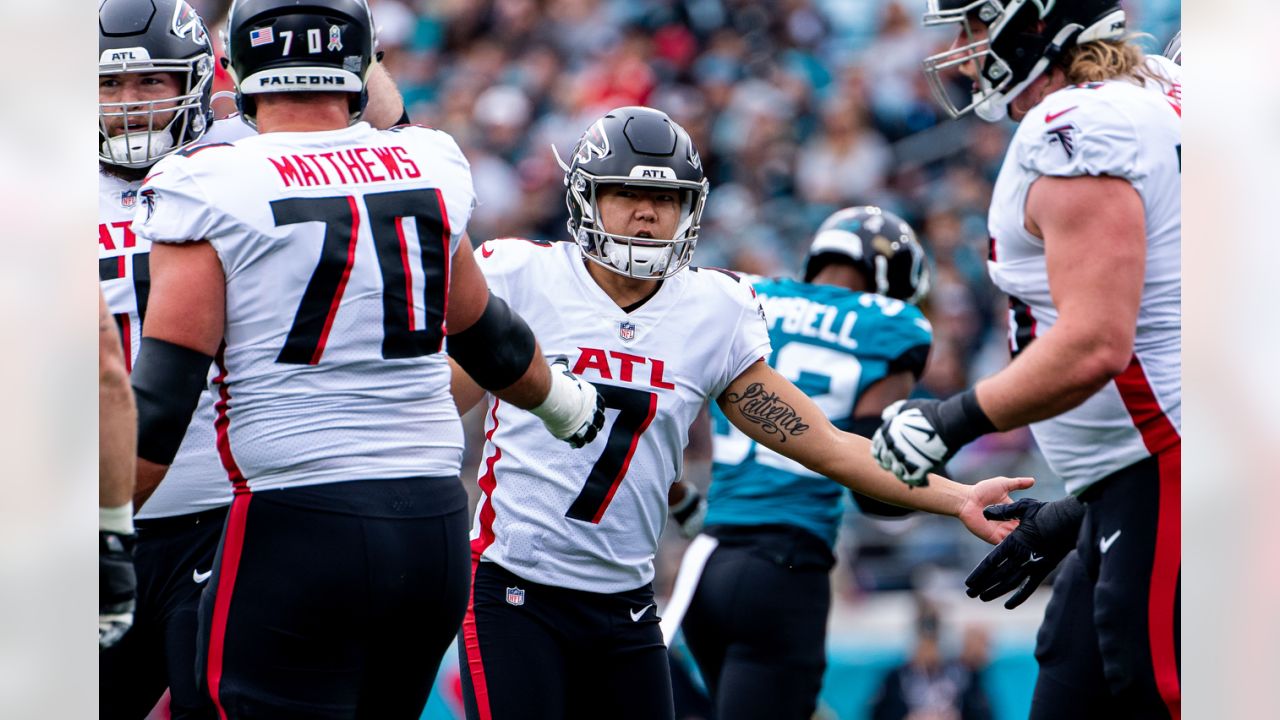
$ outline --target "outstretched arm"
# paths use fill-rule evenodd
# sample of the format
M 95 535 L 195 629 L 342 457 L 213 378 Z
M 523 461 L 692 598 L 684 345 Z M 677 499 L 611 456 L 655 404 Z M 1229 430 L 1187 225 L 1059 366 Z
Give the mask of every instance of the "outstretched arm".
M 551 434 L 577 448 L 592 441 L 604 423 L 603 401 L 593 386 L 570 373 L 566 363 L 557 362 L 549 366 L 528 324 L 500 298 L 490 293 L 484 276 L 474 258 L 469 238 L 465 236 L 453 256 L 446 322 L 449 356 L 476 385 L 517 407 L 528 410 L 541 419 Z M 451 384 L 459 411 L 475 392 L 458 376 Z M 456 394 L 461 386 L 463 397 Z
M 993 478 L 973 486 L 963 485 L 938 476 L 931 476 L 929 487 L 911 489 L 880 468 L 870 454 L 870 442 L 865 438 L 836 429 L 810 398 L 761 360 L 752 365 L 730 384 L 717 401 L 731 423 L 759 443 L 847 487 L 888 503 L 959 518 L 976 536 L 993 543 L 998 542 L 1017 525 L 1011 522 L 991 522 L 981 516 L 986 505 L 1009 501 L 1007 493 L 1029 487 L 1034 483 L 1030 478 Z

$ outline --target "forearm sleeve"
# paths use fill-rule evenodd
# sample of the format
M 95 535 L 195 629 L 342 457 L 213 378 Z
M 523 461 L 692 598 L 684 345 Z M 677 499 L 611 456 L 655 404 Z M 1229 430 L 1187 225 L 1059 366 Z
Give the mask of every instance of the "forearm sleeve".
M 172 464 L 198 402 L 201 391 L 206 387 L 209 368 L 213 358 L 197 351 L 154 338 L 144 337 L 141 342 L 138 357 L 131 379 L 136 400 L 138 419 L 138 457 L 162 465 Z

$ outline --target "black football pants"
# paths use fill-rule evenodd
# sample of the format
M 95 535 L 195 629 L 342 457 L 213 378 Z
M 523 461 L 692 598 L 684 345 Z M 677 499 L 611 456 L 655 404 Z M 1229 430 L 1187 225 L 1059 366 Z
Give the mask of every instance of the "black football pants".
M 1180 718 L 1180 449 L 1179 445 L 1121 470 L 1091 487 L 1081 496 L 1087 510 L 1077 547 L 1062 563 L 1037 641 L 1038 678 L 1033 698 L 1031 720 L 1075 720 L 1079 718 L 1129 720 Z
M 199 679 L 225 718 L 277 720 L 327 719 L 418 720 L 427 700 L 441 658 L 458 629 L 465 609 L 470 572 L 466 494 L 456 477 L 358 481 L 238 494 L 234 499 L 208 589 L 200 605 Z
M 467 720 L 672 720 L 674 716 L 670 673 L 651 586 L 614 594 L 599 594 L 530 583 L 491 562 L 479 562 L 474 572 L 473 599 L 459 636 L 459 652 Z

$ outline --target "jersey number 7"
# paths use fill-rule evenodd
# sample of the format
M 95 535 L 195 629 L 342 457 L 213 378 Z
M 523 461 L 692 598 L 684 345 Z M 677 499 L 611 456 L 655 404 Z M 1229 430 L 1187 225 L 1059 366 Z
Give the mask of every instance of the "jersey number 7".
M 448 261 L 449 231 L 440 191 L 434 189 L 414 189 L 364 195 L 363 201 L 353 196 L 283 199 L 270 203 L 276 226 L 323 221 L 325 232 L 320 258 L 300 302 L 285 343 L 276 360 L 280 363 L 316 365 L 320 360 L 355 260 L 362 206 L 367 213 L 383 283 L 384 334 L 381 351 L 384 359 L 413 358 L 441 351 L 449 270 Z M 416 328 L 409 252 L 404 230 L 404 221 L 414 222 L 421 250 L 415 261 L 421 265 L 424 289 L 425 324 Z
M 598 524 L 627 472 L 640 438 L 655 416 L 657 407 L 657 393 L 631 388 L 593 383 L 604 401 L 605 406 L 620 411 L 609 432 L 603 452 L 589 472 L 585 485 L 566 513 L 569 518 Z

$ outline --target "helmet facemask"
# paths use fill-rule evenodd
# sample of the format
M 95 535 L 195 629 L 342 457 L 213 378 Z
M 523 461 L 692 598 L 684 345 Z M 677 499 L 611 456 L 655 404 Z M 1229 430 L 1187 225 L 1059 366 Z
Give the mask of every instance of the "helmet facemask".
M 963 5 L 945 0 L 929 0 L 923 23 L 928 27 L 959 25 L 960 44 L 926 58 L 923 64 L 935 100 L 954 119 L 972 110 L 983 120 L 994 122 L 1007 118 L 1009 103 L 1046 72 L 1064 49 L 1074 44 L 1123 37 L 1125 16 L 1122 10 L 1116 9 L 1098 18 L 1088 26 L 1075 22 L 1063 22 L 1052 35 L 1043 34 L 1038 26 L 1055 10 L 1055 0 L 974 0 Z M 975 70 L 974 86 L 969 103 L 960 108 L 952 99 L 947 84 L 947 76 L 969 62 Z M 987 27 L 985 36 L 980 36 L 979 25 Z
M 636 279 L 661 279 L 670 277 L 690 264 L 697 242 L 700 223 L 709 184 L 705 179 L 700 182 L 673 180 L 643 180 L 622 176 L 596 177 L 577 167 L 566 178 L 567 187 L 566 200 L 570 214 L 568 230 L 588 259 L 614 272 Z M 680 198 L 680 219 L 672 239 L 638 237 L 608 232 L 603 226 L 597 197 L 600 186 L 611 184 L 626 185 L 641 188 L 661 188 L 676 191 Z
M 126 102 L 99 102 L 100 162 L 109 165 L 133 168 L 147 168 L 168 155 L 191 146 L 203 136 L 208 126 L 204 99 L 214 76 L 211 58 L 203 55 L 185 60 L 146 60 L 131 62 L 99 63 L 99 76 L 130 74 L 170 73 L 180 76 L 184 92 L 177 96 L 152 100 L 137 100 Z M 107 120 L 114 118 L 123 118 L 124 131 L 113 136 Z M 171 112 L 174 116 L 161 126 L 157 117 Z M 129 125 L 144 125 L 145 129 L 130 129 Z

